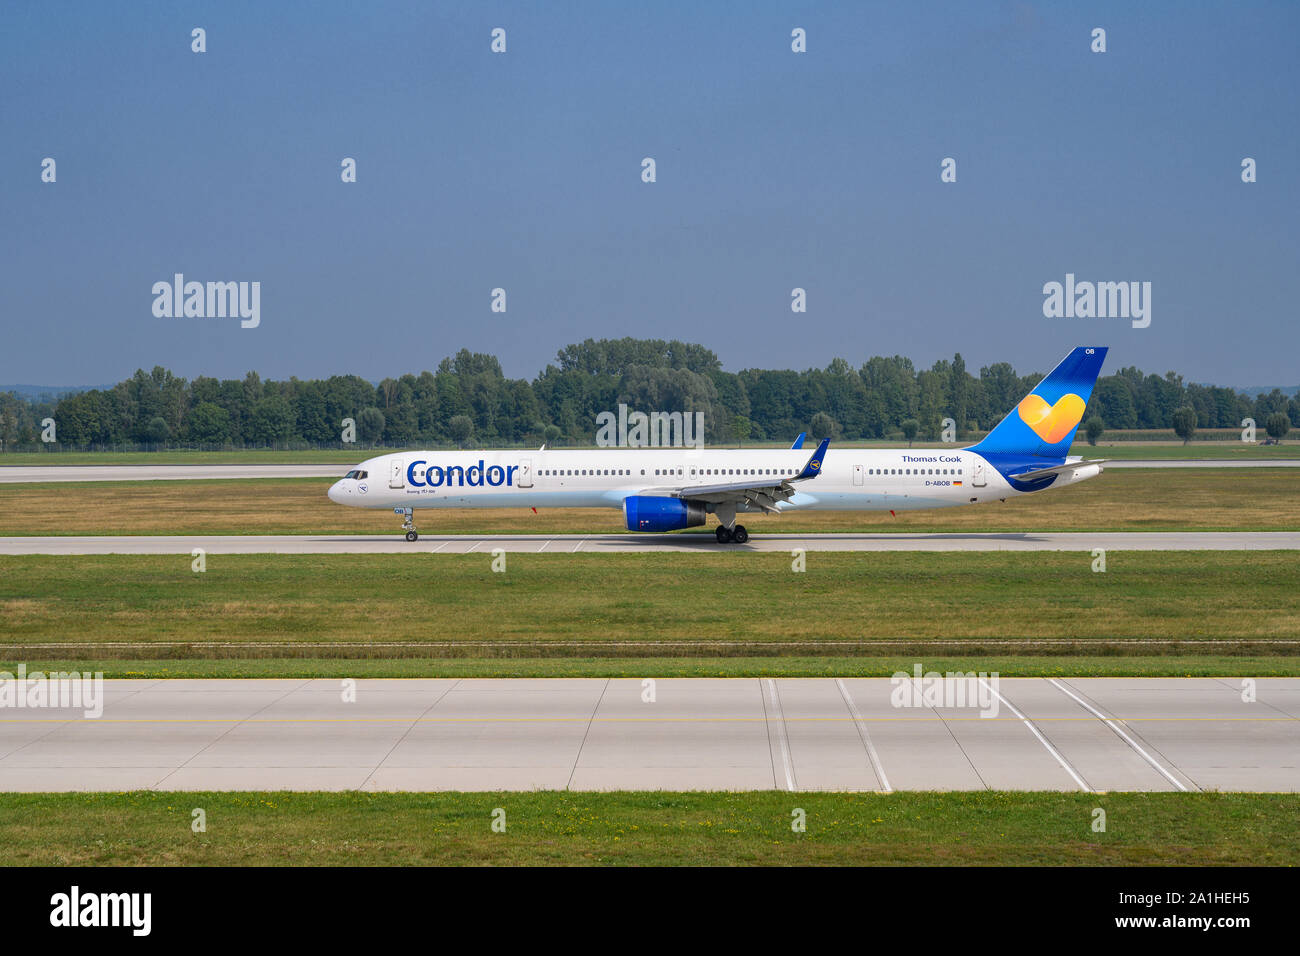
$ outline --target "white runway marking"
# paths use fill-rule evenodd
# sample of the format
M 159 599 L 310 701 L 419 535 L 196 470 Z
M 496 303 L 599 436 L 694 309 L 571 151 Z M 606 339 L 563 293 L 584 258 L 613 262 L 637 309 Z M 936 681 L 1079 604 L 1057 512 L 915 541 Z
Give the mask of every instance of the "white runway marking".
M 842 679 L 836 678 L 836 684 L 853 719 L 883 793 L 893 792 L 877 752 L 873 744 L 864 719 L 854 703 L 850 694 Z
M 1064 685 L 1055 679 L 1049 678 L 1049 682 L 1073 699 L 1103 722 L 1123 740 L 1150 765 L 1182 792 L 1187 792 L 1188 788 L 1142 748 L 1126 733 L 1110 719 L 1073 692 Z
M 1061 766 L 1084 792 L 1093 792 L 1091 788 L 1040 731 L 1035 724 L 1017 709 L 1002 695 L 988 684 L 983 678 L 979 678 L 979 683 L 992 693 L 1000 702 L 1013 712 L 1057 761 Z
M 775 734 L 780 756 L 780 762 L 785 781 L 785 789 L 792 792 L 796 789 L 794 772 L 790 755 L 790 744 L 775 679 L 766 679 L 766 688 L 768 695 L 768 705 L 771 709 L 769 716 L 769 728 L 775 721 Z

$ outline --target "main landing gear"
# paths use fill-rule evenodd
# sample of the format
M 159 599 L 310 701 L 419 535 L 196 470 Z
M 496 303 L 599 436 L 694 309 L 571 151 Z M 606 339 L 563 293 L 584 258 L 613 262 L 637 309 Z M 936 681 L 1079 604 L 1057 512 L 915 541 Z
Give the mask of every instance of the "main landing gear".
M 723 525 L 719 525 L 716 530 L 716 539 L 719 544 L 725 544 L 730 543 L 743 544 L 747 542 L 749 538 L 747 530 L 743 525 L 737 524 L 730 529 Z
M 393 512 L 404 517 L 402 528 L 406 533 L 405 535 L 407 542 L 414 542 L 418 540 L 418 533 L 414 526 L 413 517 L 413 509 L 409 507 L 402 508 L 397 506 Z

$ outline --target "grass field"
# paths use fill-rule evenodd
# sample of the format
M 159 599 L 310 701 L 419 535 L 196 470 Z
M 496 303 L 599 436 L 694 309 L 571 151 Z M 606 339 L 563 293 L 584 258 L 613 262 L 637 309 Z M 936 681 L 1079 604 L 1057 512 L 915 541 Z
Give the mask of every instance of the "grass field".
M 154 865 L 1102 865 L 1295 865 L 1300 862 L 1300 794 L 896 793 L 892 794 L 756 793 L 542 793 L 228 793 L 0 794 L 0 865 L 87 866 Z M 1101 806 L 1107 813 L 1106 833 L 1092 832 L 1093 809 Z M 191 832 L 192 812 L 197 807 L 206 813 L 206 833 Z M 792 832 L 794 809 L 806 811 L 806 832 Z M 505 833 L 491 831 L 492 813 L 505 810 Z
M 219 642 L 225 647 L 184 651 L 184 656 L 376 657 L 727 656 L 869 654 L 886 657 L 941 646 L 952 657 L 1008 653 L 1049 654 L 1040 647 L 1005 648 L 998 641 L 1061 640 L 1057 654 L 1171 653 L 1161 642 L 1190 641 L 1175 652 L 1194 655 L 1204 640 L 1286 640 L 1300 635 L 1300 562 L 1294 552 L 1114 552 L 1105 573 L 1092 573 L 1089 553 L 810 553 L 804 573 L 793 573 L 786 554 L 725 552 L 702 554 L 509 554 L 506 573 L 493 573 L 491 555 L 209 555 L 205 573 L 192 572 L 189 556 L 0 556 L 0 644 L 46 645 L 39 657 L 117 657 L 110 642 L 140 643 L 134 655 L 154 659 L 182 652 L 148 648 L 168 642 Z M 870 650 L 871 641 L 905 641 L 903 648 Z M 59 650 L 70 642 L 89 645 L 74 655 Z M 1205 643 L 1200 653 L 1226 653 Z
M 746 520 L 752 533 L 852 531 L 945 532 L 1101 531 L 1300 530 L 1300 469 L 1267 469 L 1115 470 L 1077 485 L 1022 498 L 935 511 L 901 512 L 793 512 L 778 516 L 754 515 Z M 317 479 L 252 479 L 242 480 L 124 482 L 0 485 L 0 535 L 237 534 L 399 534 L 400 519 L 388 509 L 364 510 L 335 505 L 324 496 L 330 481 Z M 536 514 L 523 507 L 514 509 L 454 509 L 419 512 L 416 523 L 424 533 L 596 533 L 625 531 L 621 511 L 614 509 L 544 509 Z

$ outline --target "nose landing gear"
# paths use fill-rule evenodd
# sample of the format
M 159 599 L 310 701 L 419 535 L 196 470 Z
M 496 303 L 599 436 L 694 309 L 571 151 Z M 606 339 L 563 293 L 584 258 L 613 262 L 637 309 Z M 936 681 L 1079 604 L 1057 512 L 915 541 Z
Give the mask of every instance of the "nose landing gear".
M 413 517 L 413 509 L 409 507 L 394 507 L 394 513 L 403 516 L 403 520 L 402 529 L 406 532 L 405 537 L 408 542 L 414 542 L 418 540 L 418 533 L 414 526 Z

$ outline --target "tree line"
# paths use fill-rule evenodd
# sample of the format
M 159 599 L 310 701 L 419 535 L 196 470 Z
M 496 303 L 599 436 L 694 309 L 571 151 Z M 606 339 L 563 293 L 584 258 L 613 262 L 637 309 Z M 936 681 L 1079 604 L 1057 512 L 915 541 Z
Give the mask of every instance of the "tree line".
M 707 444 L 789 441 L 802 430 L 817 438 L 863 440 L 904 437 L 938 440 L 944 418 L 952 418 L 961 439 L 994 426 L 1043 376 L 1018 374 L 1008 363 L 995 363 L 972 374 L 959 354 L 921 370 L 903 356 L 869 358 L 857 368 L 841 357 L 821 369 L 724 371 L 716 353 L 700 344 L 626 338 L 585 341 L 564 347 L 533 381 L 506 378 L 495 356 L 462 350 L 430 370 L 371 383 L 355 374 L 308 380 L 263 381 L 255 371 L 240 379 L 182 378 L 159 366 L 110 387 L 49 400 L 29 400 L 12 393 L 0 394 L 0 449 L 40 446 L 43 420 L 53 419 L 60 448 L 108 448 L 132 445 L 215 448 L 337 446 L 343 437 L 344 420 L 352 420 L 358 444 L 393 446 L 593 444 L 597 415 L 623 404 L 636 411 L 703 412 Z M 1254 418 L 1261 431 L 1300 421 L 1300 400 L 1277 390 L 1253 398 L 1229 388 L 1189 384 L 1172 371 L 1162 376 L 1127 367 L 1099 379 L 1087 412 L 1097 429 L 1213 428 L 1239 430 L 1243 419 Z

